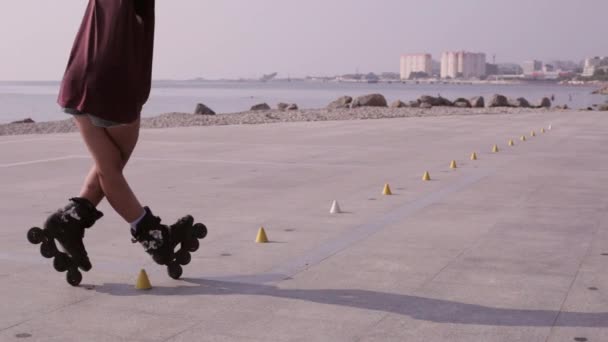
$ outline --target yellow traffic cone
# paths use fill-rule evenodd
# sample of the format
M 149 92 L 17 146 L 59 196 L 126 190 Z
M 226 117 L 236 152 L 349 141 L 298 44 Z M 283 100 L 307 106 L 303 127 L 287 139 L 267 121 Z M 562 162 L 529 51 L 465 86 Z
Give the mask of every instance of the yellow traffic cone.
M 388 183 L 386 184 L 385 185 L 383 191 L 383 195 L 389 196 L 393 194 L 392 193 L 389 185 Z
M 524 141 L 525 143 L 526 139 L 527 141 L 526 136 L 521 136 L 520 140 L 521 138 L 521 141 Z
M 478 159 L 477 154 L 474 152 L 473 152 L 470 158 L 470 159 L 474 161 Z
M 431 181 L 431 178 L 429 173 L 428 171 L 424 173 L 422 180 L 425 181 Z
M 498 145 L 494 145 L 492 151 L 494 153 L 498 153 L 499 151 Z
M 455 169 L 457 168 L 457 164 L 455 160 L 452 160 L 451 164 L 450 165 L 450 169 Z
M 261 227 L 258 232 L 256 239 L 256 243 L 268 243 L 269 241 L 266 234 L 265 229 L 262 227 Z
M 509 139 L 508 145 L 512 147 L 513 146 L 515 145 L 514 141 L 511 139 L 510 141 Z
M 152 288 L 152 287 L 146 272 L 143 268 L 139 274 L 136 282 L 135 287 L 138 290 L 148 290 Z

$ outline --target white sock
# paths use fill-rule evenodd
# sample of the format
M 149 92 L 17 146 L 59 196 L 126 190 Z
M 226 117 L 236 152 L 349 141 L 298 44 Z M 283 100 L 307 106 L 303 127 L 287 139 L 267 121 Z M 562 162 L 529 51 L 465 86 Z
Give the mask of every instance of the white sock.
M 130 223 L 132 233 L 136 231 L 137 224 L 145 217 L 146 213 L 145 209 L 142 214 L 134 221 Z

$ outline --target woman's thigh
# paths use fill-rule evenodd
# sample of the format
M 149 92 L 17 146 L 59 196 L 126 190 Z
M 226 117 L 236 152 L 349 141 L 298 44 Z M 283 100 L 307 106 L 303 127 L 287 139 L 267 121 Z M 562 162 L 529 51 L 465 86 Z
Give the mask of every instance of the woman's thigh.
M 76 116 L 75 118 L 77 126 L 85 143 L 93 158 L 97 167 L 98 173 L 104 174 L 108 174 L 117 172 L 121 172 L 124 165 L 123 158 L 123 153 L 112 139 L 105 128 L 94 126 L 87 116 Z
M 125 125 L 113 126 L 106 129 L 108 135 L 120 152 L 125 166 L 133 152 L 138 140 L 140 127 L 140 119 L 130 124 Z

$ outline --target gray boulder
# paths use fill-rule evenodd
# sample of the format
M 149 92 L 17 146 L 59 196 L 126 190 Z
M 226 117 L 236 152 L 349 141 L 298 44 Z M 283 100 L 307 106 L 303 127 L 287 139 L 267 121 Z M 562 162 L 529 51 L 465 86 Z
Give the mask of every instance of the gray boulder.
M 493 95 L 488 104 L 488 107 L 509 107 L 509 103 L 507 98 L 505 96 L 498 94 L 494 94 L 496 95 Z
M 528 100 L 522 97 L 515 99 L 508 99 L 508 102 L 510 107 L 521 108 L 530 108 L 532 107 Z
M 433 107 L 433 105 L 427 102 L 424 102 L 420 103 L 419 107 L 423 109 L 429 109 Z
M 406 104 L 400 100 L 397 100 L 392 103 L 391 102 L 390 108 L 402 108 L 407 107 L 407 104 Z
M 252 111 L 256 111 L 271 110 L 271 108 L 268 104 L 264 103 L 260 103 L 262 104 L 259 104 L 252 106 L 250 110 Z
M 470 101 L 472 107 L 475 108 L 484 108 L 485 106 L 485 101 L 483 96 L 479 96 L 477 97 L 473 97 Z
M 207 106 L 204 104 L 200 103 L 196 106 L 194 114 L 199 115 L 216 115 L 216 113 L 211 109 Z
M 362 107 L 388 107 L 386 99 L 383 95 L 379 94 L 370 94 L 368 95 L 360 96 L 353 100 L 351 107 L 353 108 Z
M 327 107 L 329 109 L 338 109 L 349 108 L 353 100 L 353 98 L 349 96 L 343 96 L 330 103 Z
M 290 111 L 298 110 L 299 109 L 298 105 L 294 103 L 295 104 L 290 104 L 286 109 Z
M 422 95 L 418 100 L 421 104 L 426 103 L 432 106 L 453 106 L 454 104 L 450 101 L 440 96 L 439 97 L 435 97 L 426 95 Z
M 281 111 L 286 111 L 289 106 L 289 104 L 285 103 L 280 103 L 277 105 L 277 109 Z
M 600 111 L 608 111 L 608 104 L 603 104 L 599 106 L 598 109 Z
M 26 119 L 15 121 L 10 123 L 13 124 L 22 124 L 35 123 L 35 121 L 34 120 L 30 118 L 26 118 Z
M 459 98 L 454 101 L 454 106 L 460 108 L 471 108 L 472 106 L 469 100 L 463 98 Z
M 538 107 L 536 108 L 550 108 L 552 104 L 551 100 L 547 97 L 543 97 Z
M 417 101 L 410 101 L 409 103 L 409 107 L 415 108 L 419 108 L 421 104 L 420 102 L 416 100 Z

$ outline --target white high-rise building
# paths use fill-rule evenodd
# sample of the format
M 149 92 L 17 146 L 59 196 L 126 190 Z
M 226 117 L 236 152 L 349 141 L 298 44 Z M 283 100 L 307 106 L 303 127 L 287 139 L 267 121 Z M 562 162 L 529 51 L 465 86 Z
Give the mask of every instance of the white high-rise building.
M 585 59 L 583 74 L 582 75 L 586 77 L 590 77 L 594 75 L 598 67 L 602 65 L 608 65 L 608 57 L 592 57 L 594 58 L 589 58 Z
M 483 53 L 474 53 L 463 51 L 457 52 L 443 52 L 441 60 L 441 78 L 480 78 L 486 75 L 486 55 Z
M 428 76 L 432 76 L 432 59 L 430 54 L 409 54 L 401 56 L 401 61 L 400 74 L 402 80 L 409 79 L 412 73 L 424 73 Z

